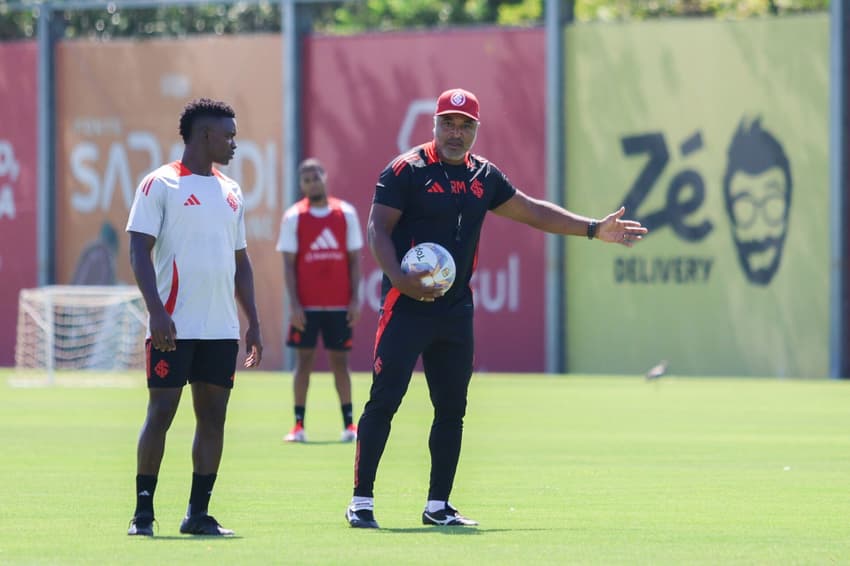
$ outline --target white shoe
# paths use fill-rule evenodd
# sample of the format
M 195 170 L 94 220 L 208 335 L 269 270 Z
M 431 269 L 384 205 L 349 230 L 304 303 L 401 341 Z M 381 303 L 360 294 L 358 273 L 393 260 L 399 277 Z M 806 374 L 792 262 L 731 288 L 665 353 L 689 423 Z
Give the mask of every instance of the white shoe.
M 288 434 L 283 438 L 287 442 L 299 442 L 303 443 L 308 441 L 304 429 L 300 424 L 296 424 Z
M 355 441 L 357 438 L 357 428 L 355 424 L 350 424 L 347 428 L 343 430 L 341 434 L 340 441 L 344 443 L 349 443 Z

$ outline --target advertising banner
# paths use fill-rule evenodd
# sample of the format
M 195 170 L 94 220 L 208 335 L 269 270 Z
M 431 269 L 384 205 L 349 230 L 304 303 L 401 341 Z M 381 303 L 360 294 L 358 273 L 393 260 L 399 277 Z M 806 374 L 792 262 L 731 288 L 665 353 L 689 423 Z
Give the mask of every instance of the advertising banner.
M 237 113 L 237 148 L 234 160 L 220 170 L 240 183 L 245 196 L 248 251 L 253 262 L 257 300 L 267 350 L 262 368 L 270 369 L 282 367 L 280 318 L 282 300 L 281 261 L 274 249 L 281 212 L 282 98 L 281 40 L 277 34 L 171 40 L 90 42 L 62 42 L 57 47 L 56 67 L 57 93 L 57 282 L 63 284 L 135 284 L 128 257 L 127 215 L 138 183 L 151 170 L 182 157 L 183 143 L 178 134 L 179 115 L 187 101 L 201 96 L 227 101 Z
M 304 99 L 305 154 L 320 159 L 327 167 L 329 192 L 354 204 L 365 227 L 378 174 L 396 155 L 433 138 L 433 115 L 437 96 L 445 89 L 463 87 L 478 95 L 481 106 L 481 126 L 473 152 L 482 155 L 500 167 L 517 187 L 537 198 L 545 197 L 545 39 L 543 29 L 489 29 L 397 34 L 385 33 L 346 37 L 314 37 L 307 42 Z M 544 269 L 544 234 L 491 214 L 485 222 L 480 244 L 478 268 L 472 283 L 476 306 L 476 371 L 543 371 L 545 362 Z M 381 273 L 367 248 L 362 253 L 364 312 L 356 329 L 351 365 L 356 370 L 370 370 L 379 309 Z
M 567 345 L 570 372 L 641 374 L 658 361 L 668 360 L 670 373 L 685 375 L 820 376 L 828 375 L 829 287 L 828 81 L 829 68 L 827 16 L 734 22 L 686 21 L 645 23 L 626 26 L 576 26 L 568 29 L 566 45 L 567 207 L 601 216 L 625 204 L 628 216 L 650 227 L 650 235 L 634 249 L 571 238 L 567 250 L 568 328 Z
M 19 289 L 35 287 L 38 281 L 37 222 L 37 43 L 32 41 L 9 43 L 0 43 L 0 145 L 0 318 L 4 323 L 0 328 L 0 366 L 13 366 Z

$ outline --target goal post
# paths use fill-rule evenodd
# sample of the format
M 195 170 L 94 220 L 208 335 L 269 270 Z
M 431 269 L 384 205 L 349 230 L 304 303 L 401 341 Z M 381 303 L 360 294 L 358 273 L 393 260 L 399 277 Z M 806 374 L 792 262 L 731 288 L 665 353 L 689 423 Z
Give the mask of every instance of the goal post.
M 118 370 L 143 368 L 145 363 L 144 340 L 148 321 L 147 312 L 140 292 L 133 286 L 84 286 L 57 285 L 20 290 L 15 356 L 15 368 L 20 369 L 41 369 L 47 372 L 48 381 L 52 383 L 56 370 Z

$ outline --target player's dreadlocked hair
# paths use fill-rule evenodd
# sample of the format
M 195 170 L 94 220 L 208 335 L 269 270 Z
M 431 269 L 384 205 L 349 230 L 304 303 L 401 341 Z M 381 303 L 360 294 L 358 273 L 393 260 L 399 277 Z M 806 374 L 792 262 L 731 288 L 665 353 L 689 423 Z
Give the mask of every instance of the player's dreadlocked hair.
M 190 101 L 184 108 L 181 114 L 179 122 L 179 132 L 184 142 L 188 143 L 192 130 L 193 126 L 197 119 L 204 117 L 227 118 L 235 118 L 235 113 L 232 107 L 226 103 L 206 98 L 201 98 Z

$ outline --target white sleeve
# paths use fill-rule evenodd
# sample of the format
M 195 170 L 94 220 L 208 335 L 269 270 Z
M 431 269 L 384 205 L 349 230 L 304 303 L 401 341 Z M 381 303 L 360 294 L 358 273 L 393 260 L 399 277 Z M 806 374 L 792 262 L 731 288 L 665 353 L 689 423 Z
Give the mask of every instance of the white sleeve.
M 354 207 L 346 202 L 342 202 L 342 209 L 346 218 L 347 232 L 347 251 L 353 251 L 360 250 L 364 245 L 362 233 L 357 213 Z
M 276 246 L 276 251 L 281 252 L 297 253 L 298 249 L 297 235 L 298 211 L 295 207 L 291 207 L 285 211 L 282 217 L 280 225 L 279 237 Z
M 151 173 L 142 180 L 138 187 L 129 213 L 126 231 L 130 231 L 144 233 L 158 238 L 163 220 L 163 208 L 164 190 L 163 183 Z
M 240 207 L 236 239 L 236 243 L 235 250 L 247 249 L 247 242 L 245 220 L 244 214 L 245 210 L 244 199 Z

